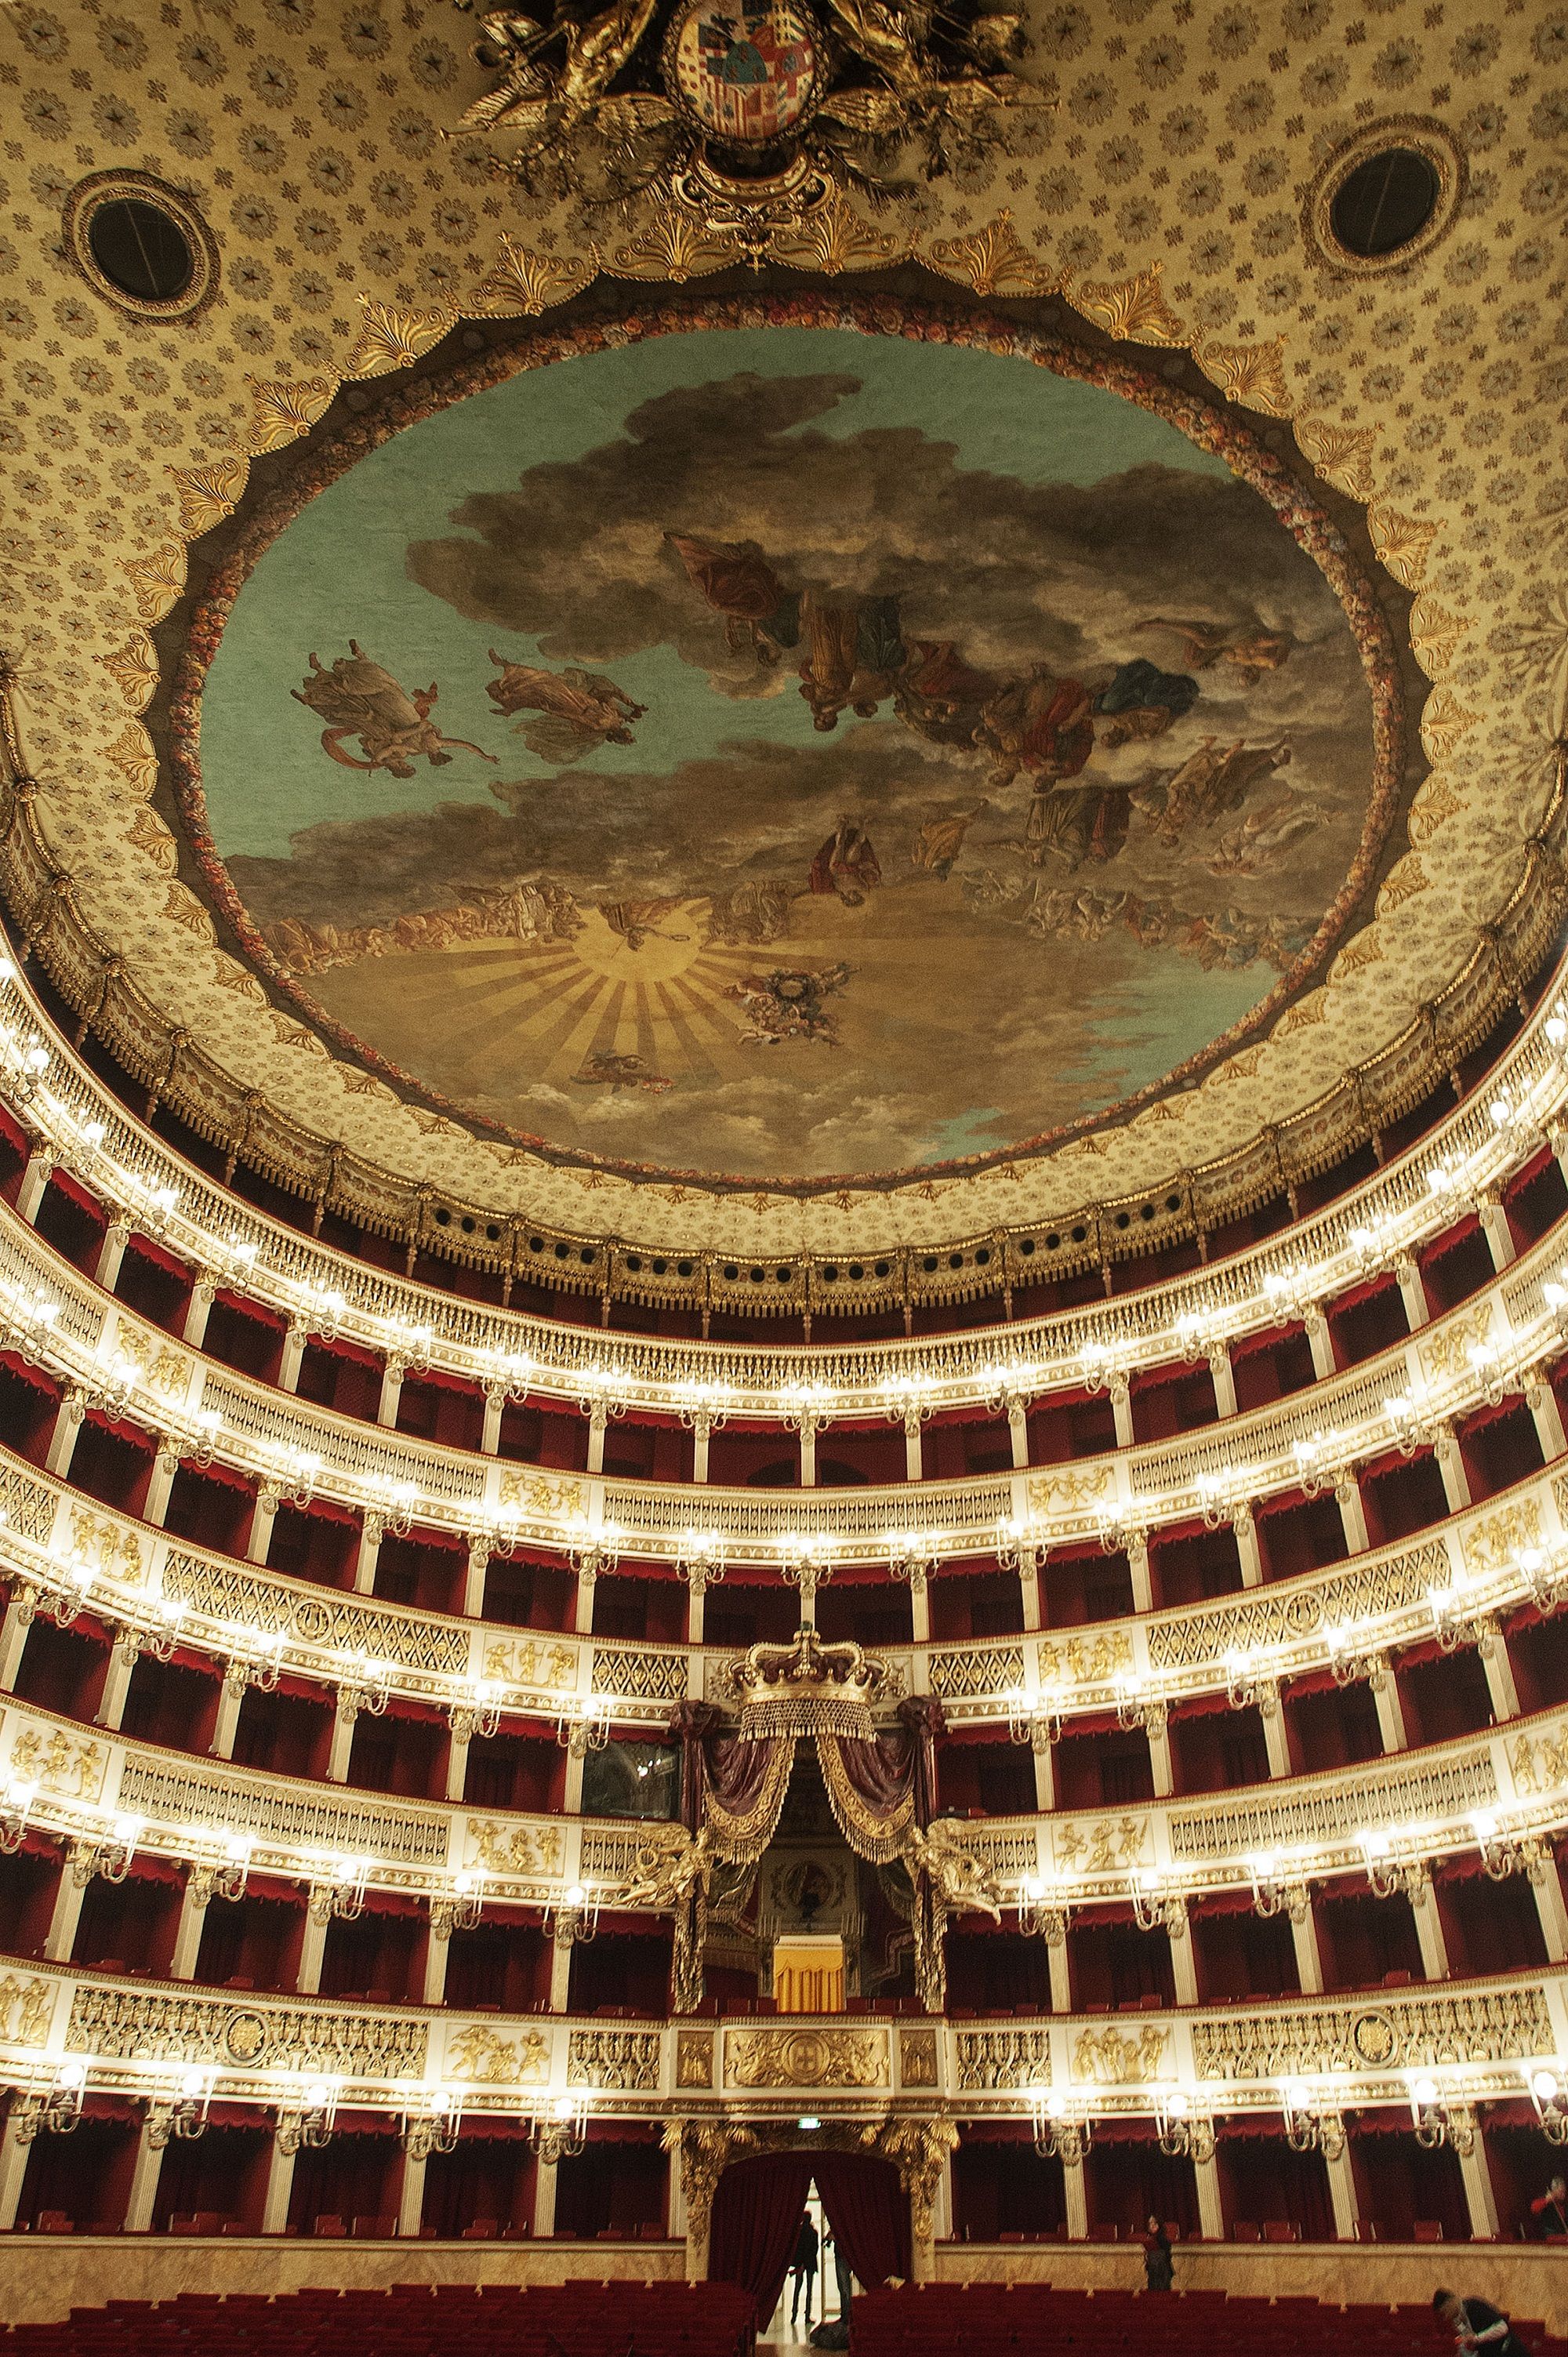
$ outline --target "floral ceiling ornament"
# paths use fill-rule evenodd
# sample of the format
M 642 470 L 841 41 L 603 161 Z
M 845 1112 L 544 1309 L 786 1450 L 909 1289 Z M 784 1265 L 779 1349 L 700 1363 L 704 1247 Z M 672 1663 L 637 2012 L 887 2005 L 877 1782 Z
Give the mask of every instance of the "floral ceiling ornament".
M 1022 16 L 970 0 L 825 0 L 820 12 L 802 0 L 748 0 L 737 18 L 713 0 L 611 0 L 599 9 L 560 9 L 550 23 L 511 8 L 478 13 L 474 59 L 499 79 L 461 117 L 462 127 L 495 142 L 495 167 L 540 200 L 574 197 L 604 206 L 648 196 L 677 207 L 758 264 L 778 232 L 799 239 L 819 214 L 833 215 L 847 182 L 883 200 L 1008 149 L 1006 116 L 1054 106 L 1056 99 L 1012 70 L 1023 43 Z

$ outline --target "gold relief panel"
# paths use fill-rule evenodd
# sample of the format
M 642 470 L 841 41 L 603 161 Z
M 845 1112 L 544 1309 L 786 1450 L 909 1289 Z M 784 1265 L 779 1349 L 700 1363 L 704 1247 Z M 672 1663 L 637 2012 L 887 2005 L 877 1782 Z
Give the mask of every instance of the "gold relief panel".
M 1541 1501 L 1524 1497 L 1467 1528 L 1463 1537 L 1465 1564 L 1471 1574 L 1498 1572 L 1512 1567 L 1522 1552 L 1541 1544 Z
M 1417 1347 L 1424 1372 L 1429 1379 L 1467 1374 L 1471 1367 L 1470 1351 L 1487 1340 L 1491 1323 L 1491 1307 L 1489 1301 L 1475 1310 L 1449 1318 L 1441 1329 L 1423 1337 Z
M 34 1727 L 22 1727 L 16 1734 L 12 1747 L 10 1766 L 12 1781 L 35 1784 L 42 1792 L 66 1799 L 91 1802 L 99 1798 L 107 1763 L 105 1752 L 100 1744 L 72 1738 L 58 1728 L 47 1735 Z
M 514 2085 L 548 2080 L 551 2051 L 550 2040 L 541 2031 L 532 2029 L 514 2039 L 507 2039 L 482 2024 L 470 2025 L 448 2040 L 446 2056 L 446 2075 L 478 2085 Z
M 424 2021 L 376 2015 L 338 2013 L 293 2005 L 245 2004 L 197 1996 L 168 1996 L 151 1991 L 80 1986 L 74 1994 L 66 2040 L 68 2049 L 113 2060 L 177 2060 L 302 2072 L 352 2080 L 418 2078 L 425 2069 L 427 2028 Z
M 714 2034 L 711 2031 L 682 2030 L 677 2033 L 677 2053 L 676 2083 L 680 2089 L 708 2089 L 713 2083 L 714 2051 Z
M 560 1644 L 545 1644 L 536 1640 L 487 1642 L 484 1656 L 484 1676 L 489 1680 L 513 1687 L 552 1691 L 575 1685 L 576 1658 L 572 1649 Z
M 1072 2050 L 1072 2076 L 1078 2081 L 1112 2088 L 1172 2079 L 1176 2074 L 1166 2058 L 1170 2029 L 1152 2022 L 1145 2024 L 1135 2037 L 1112 2027 L 1080 2030 Z
M 1516 1790 L 1520 1794 L 1535 1794 L 1548 1792 L 1568 1781 L 1568 1726 L 1560 1721 L 1552 1733 L 1533 1737 L 1521 1735 L 1507 1753 Z
M 1153 1861 L 1149 1817 L 1124 1814 L 1119 1818 L 1108 1818 L 1081 1824 L 1072 1823 L 1052 1824 L 1053 1856 L 1058 1870 L 1078 1876 L 1117 1874 Z
M 555 1523 L 579 1513 L 582 1504 L 582 1486 L 571 1479 L 547 1479 L 535 1472 L 502 1471 L 499 1491 L 499 1506 L 521 1516 Z
M 959 2031 L 957 2038 L 957 2085 L 961 2092 L 997 2092 L 1050 2083 L 1052 2073 L 1049 2031 L 1044 2028 Z
M 886 2087 L 889 2083 L 888 2033 L 879 2029 L 804 2028 L 729 2030 L 725 2039 L 725 2077 L 727 2085 L 750 2089 Z
M 1113 1469 L 1107 1464 L 1090 1470 L 1074 1471 L 1063 1470 L 1032 1480 L 1028 1485 L 1029 1511 L 1036 1516 L 1048 1517 L 1098 1511 L 1112 1500 L 1114 1477 Z
M 1076 1634 L 1059 1645 L 1054 1641 L 1042 1641 L 1037 1648 L 1038 1676 L 1043 1684 L 1061 1683 L 1101 1684 L 1131 1671 L 1133 1663 L 1129 1634 L 1121 1631 L 1092 1635 Z
M 650 2092 L 659 2089 L 661 2076 L 661 2036 L 659 2031 L 596 2030 L 575 2029 L 571 2032 L 568 2056 L 567 2084 L 616 2092 Z
M 938 2032 L 934 2026 L 902 2029 L 898 2034 L 899 2079 L 903 2088 L 937 2088 L 940 2080 Z
M 47 2044 L 54 2007 L 56 1983 L 38 1976 L 20 1979 L 12 1972 L 0 1978 L 0 2042 L 40 2049 Z
M 94 1566 L 102 1575 L 132 1585 L 140 1585 L 145 1577 L 145 1564 L 141 1543 L 133 1531 L 94 1515 L 73 1504 L 70 1512 L 70 1552 Z
M 469 1818 L 466 1824 L 470 1851 L 466 1864 L 483 1867 L 487 1872 L 504 1878 L 550 1877 L 560 1873 L 563 1855 L 563 1833 L 558 1826 L 541 1824 L 508 1826 L 493 1821 Z

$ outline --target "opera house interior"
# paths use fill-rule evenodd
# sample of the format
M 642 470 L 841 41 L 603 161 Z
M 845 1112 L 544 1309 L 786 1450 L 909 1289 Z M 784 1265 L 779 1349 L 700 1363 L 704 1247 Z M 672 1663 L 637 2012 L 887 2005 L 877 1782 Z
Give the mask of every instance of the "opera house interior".
M 955 2357 L 967 2333 L 1044 2357 L 1127 2350 L 1568 2353 L 1568 16 L 1548 0 L 0 0 L 0 2330 L 17 2355 L 479 2351 L 486 2357 L 746 2357 L 755 2343 Z

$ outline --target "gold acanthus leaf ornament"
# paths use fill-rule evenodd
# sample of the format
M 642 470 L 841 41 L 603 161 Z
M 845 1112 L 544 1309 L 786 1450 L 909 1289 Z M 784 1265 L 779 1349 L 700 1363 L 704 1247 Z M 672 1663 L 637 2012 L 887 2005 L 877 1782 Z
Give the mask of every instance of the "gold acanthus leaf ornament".
M 215 459 L 206 467 L 182 469 L 169 467 L 166 470 L 177 488 L 180 504 L 180 532 L 187 541 L 201 536 L 219 522 L 231 514 L 244 489 L 249 471 L 249 460 L 240 456 Z
M 344 363 L 345 375 L 360 378 L 375 376 L 410 365 L 437 344 L 455 324 L 457 313 L 450 309 L 406 309 L 392 307 L 361 295 L 362 317 L 360 332 Z
M 1461 740 L 1477 723 L 1478 716 L 1466 709 L 1444 689 L 1437 689 L 1428 701 L 1422 718 L 1421 730 L 1423 746 L 1434 764 L 1448 759 Z
M 666 205 L 647 227 L 614 253 L 614 274 L 635 279 L 658 279 L 683 285 L 690 277 L 710 274 L 745 259 L 744 248 L 734 235 L 713 232 L 671 205 Z
M 324 376 L 293 382 L 263 382 L 248 376 L 253 407 L 248 445 L 254 455 L 261 455 L 282 449 L 314 426 L 330 404 L 337 389 L 337 380 Z
M 1044 296 L 1058 292 L 1062 283 L 1060 273 L 1048 267 L 1019 239 L 1010 209 L 1004 208 L 993 221 L 976 231 L 955 239 L 933 241 L 925 256 L 930 266 L 951 279 L 966 281 L 976 294 Z
M 115 741 L 104 748 L 104 758 L 120 772 L 136 797 L 142 801 L 151 794 L 156 782 L 157 766 L 156 752 L 146 730 L 138 721 L 129 720 Z
M 150 557 L 129 560 L 124 569 L 131 585 L 140 619 L 150 624 L 164 619 L 183 592 L 187 573 L 187 560 L 184 548 L 172 541 L 160 546 Z
M 1283 372 L 1283 336 L 1262 344 L 1236 346 L 1207 342 L 1197 354 L 1201 365 L 1229 402 L 1240 404 L 1278 418 L 1290 414 L 1289 394 Z
M 1186 341 L 1186 330 L 1166 302 L 1160 284 L 1161 264 L 1156 262 L 1149 269 L 1122 282 L 1064 282 L 1063 290 L 1073 304 L 1090 322 L 1115 339 L 1171 347 Z
M 114 681 L 124 700 L 134 713 L 144 712 L 158 684 L 159 672 L 156 652 L 145 632 L 135 630 L 117 652 L 95 658 Z
M 1369 510 L 1368 523 L 1374 548 L 1380 562 L 1401 585 L 1412 589 L 1419 587 L 1423 576 L 1427 554 L 1436 531 L 1435 524 L 1418 522 L 1383 504 Z
M 768 242 L 768 257 L 798 269 L 820 271 L 828 275 L 886 264 L 904 257 L 909 251 L 908 242 L 895 232 L 878 231 L 835 190 L 831 198 L 795 226 L 776 230 Z
M 1450 664 L 1462 637 L 1472 627 L 1470 617 L 1452 615 L 1423 595 L 1415 601 L 1410 616 L 1411 641 L 1418 662 L 1430 677 L 1435 678 Z
M 1319 474 L 1348 496 L 1365 502 L 1372 494 L 1371 458 L 1376 437 L 1371 429 L 1353 430 L 1332 426 L 1318 419 L 1298 419 L 1294 428 L 1297 444 Z
M 518 245 L 503 231 L 501 257 L 483 279 L 464 308 L 476 316 L 494 317 L 533 317 L 585 288 L 598 273 L 600 265 L 596 250 L 586 257 L 542 255 Z

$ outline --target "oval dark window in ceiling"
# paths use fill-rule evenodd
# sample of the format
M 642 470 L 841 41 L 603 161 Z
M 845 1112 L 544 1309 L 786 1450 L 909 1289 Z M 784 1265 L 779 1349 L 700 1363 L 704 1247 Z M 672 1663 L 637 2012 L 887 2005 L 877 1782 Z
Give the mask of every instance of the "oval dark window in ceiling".
M 180 224 L 161 208 L 139 199 L 121 198 L 103 203 L 93 211 L 86 235 L 93 261 L 107 281 L 121 293 L 135 301 L 164 303 L 175 300 L 189 287 L 195 267 L 194 252 Z
M 1348 253 L 1367 261 L 1395 253 L 1413 241 L 1432 219 L 1441 191 L 1437 171 L 1427 156 L 1409 147 L 1392 146 L 1362 160 L 1347 175 L 1331 199 L 1329 218 L 1334 239 Z

